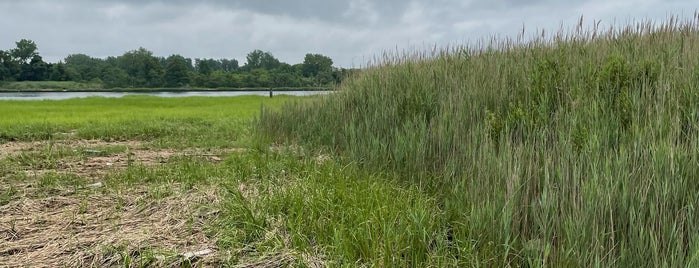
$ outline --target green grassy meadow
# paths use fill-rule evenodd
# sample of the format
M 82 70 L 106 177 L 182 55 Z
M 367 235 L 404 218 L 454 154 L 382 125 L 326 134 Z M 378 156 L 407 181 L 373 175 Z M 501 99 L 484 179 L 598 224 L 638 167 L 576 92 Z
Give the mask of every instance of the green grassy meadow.
M 137 96 L 128 96 L 119 99 L 105 98 L 87 98 L 58 101 L 3 101 L 0 110 L 6 116 L 0 117 L 0 141 L 25 141 L 58 139 L 74 134 L 73 138 L 113 140 L 146 140 L 159 144 L 191 146 L 200 145 L 225 145 L 232 146 L 240 142 L 247 130 L 249 121 L 257 114 L 263 105 L 273 107 L 292 98 L 288 96 L 279 96 L 270 99 L 259 96 L 250 96 L 227 98 L 164 98 Z
M 447 261 L 441 255 L 428 251 L 430 236 L 439 225 L 440 212 L 436 200 L 414 187 L 403 187 L 381 175 L 363 171 L 356 166 L 334 161 L 329 155 L 293 146 L 266 143 L 253 132 L 251 123 L 262 108 L 277 110 L 287 101 L 308 102 L 318 97 L 297 97 L 165 98 L 136 96 L 113 99 L 93 98 L 52 101 L 0 101 L 0 112 L 5 115 L 0 120 L 0 216 L 0 262 L 9 265 L 155 267 L 170 266 L 225 266 L 276 267 L 357 266 L 375 264 L 410 263 L 428 258 L 436 265 Z M 214 250 L 205 256 L 188 257 L 187 252 Z

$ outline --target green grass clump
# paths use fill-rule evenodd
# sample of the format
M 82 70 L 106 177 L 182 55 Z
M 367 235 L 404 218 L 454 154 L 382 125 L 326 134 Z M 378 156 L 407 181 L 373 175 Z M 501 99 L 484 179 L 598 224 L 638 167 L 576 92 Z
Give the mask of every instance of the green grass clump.
M 263 253 L 283 249 L 314 255 L 322 264 L 330 266 L 357 266 L 371 264 L 375 265 L 409 267 L 418 263 L 444 264 L 443 252 L 438 252 L 436 245 L 449 243 L 447 236 L 439 227 L 443 218 L 435 200 L 415 189 L 399 187 L 397 183 L 360 171 L 354 165 L 343 166 L 333 161 L 318 162 L 311 157 L 298 158 L 287 152 L 252 152 L 228 158 L 224 165 L 232 169 L 236 180 L 225 186 L 228 193 L 220 220 L 215 224 L 215 228 L 223 232 L 219 245 L 223 249 L 248 249 Z
M 530 266 L 622 266 L 695 266 L 699 260 L 699 183 L 696 179 L 699 173 L 699 113 L 699 21 L 699 17 L 685 23 L 674 19 L 662 24 L 643 23 L 605 32 L 580 30 L 523 43 L 506 40 L 483 47 L 454 47 L 428 54 L 387 55 L 383 61 L 343 84 L 340 92 L 309 103 L 291 103 L 280 111 L 264 111 L 257 123 L 259 133 L 278 141 L 294 141 L 311 147 L 328 149 L 366 169 L 394 174 L 405 184 L 416 186 L 436 198 L 445 215 L 440 227 L 449 237 L 450 243 L 440 244 L 452 259 L 467 264 Z M 399 250 L 389 250 L 396 257 L 395 262 L 405 264 L 409 257 L 400 255 Z M 423 257 L 416 265 L 430 265 Z

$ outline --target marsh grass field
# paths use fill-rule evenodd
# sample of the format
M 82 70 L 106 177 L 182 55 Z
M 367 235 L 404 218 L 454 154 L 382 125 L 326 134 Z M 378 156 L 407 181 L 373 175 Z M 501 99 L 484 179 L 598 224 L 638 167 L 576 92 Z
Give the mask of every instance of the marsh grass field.
M 427 230 L 440 222 L 432 222 L 439 210 L 436 201 L 414 187 L 403 187 L 378 174 L 362 171 L 354 165 L 335 161 L 329 154 L 292 145 L 277 144 L 256 136 L 253 123 L 262 108 L 277 110 L 287 101 L 307 102 L 321 97 L 298 97 L 166 98 L 137 96 L 120 98 L 92 98 L 51 101 L 1 101 L 0 110 L 4 115 L 0 124 L 0 266 L 59 267 L 67 266 L 118 267 L 197 267 L 220 266 L 245 267 L 303 267 L 354 266 L 375 263 L 392 263 L 401 258 L 400 253 L 429 239 Z
M 298 97 L 164 98 L 142 97 L 92 98 L 55 101 L 2 101 L 0 105 L 3 115 L 0 127 L 0 267 L 115 266 L 125 267 L 168 266 L 239 266 L 243 267 L 316 266 L 342 262 L 327 246 L 335 241 L 353 254 L 374 251 L 363 229 L 380 227 L 361 224 L 384 217 L 410 222 L 398 212 L 413 210 L 412 205 L 434 206 L 433 201 L 414 190 L 405 190 L 348 172 L 352 167 L 338 165 L 323 155 L 307 155 L 301 148 L 259 143 L 251 131 L 251 122 L 262 106 L 273 109 L 292 99 L 307 100 Z M 407 197 L 393 208 L 392 196 Z M 356 256 L 344 256 L 345 263 L 357 260 Z M 369 218 L 356 217 L 359 211 Z
M 390 54 L 343 83 L 338 93 L 311 97 L 159 98 L 155 97 L 93 98 L 56 101 L 0 101 L 0 266 L 105 266 L 128 267 L 166 266 L 297 267 L 695 267 L 699 259 L 699 17 L 692 20 L 637 24 L 608 30 L 579 28 L 526 42 L 497 39 L 483 45 L 395 55 Z
M 673 17 L 664 22 L 642 22 L 621 27 L 585 29 L 582 17 L 578 27 L 549 34 L 541 33 L 529 41 L 505 39 L 414 53 L 387 54 L 359 75 L 344 83 L 340 94 L 310 103 L 289 103 L 279 112 L 263 112 L 257 127 L 274 141 L 302 144 L 305 148 L 320 148 L 364 169 L 379 172 L 403 185 L 417 188 L 435 201 L 438 209 L 424 215 L 433 225 L 420 225 L 424 238 L 390 253 L 398 259 L 377 261 L 366 255 L 368 262 L 385 266 L 588 267 L 695 267 L 699 265 L 699 14 L 687 20 Z

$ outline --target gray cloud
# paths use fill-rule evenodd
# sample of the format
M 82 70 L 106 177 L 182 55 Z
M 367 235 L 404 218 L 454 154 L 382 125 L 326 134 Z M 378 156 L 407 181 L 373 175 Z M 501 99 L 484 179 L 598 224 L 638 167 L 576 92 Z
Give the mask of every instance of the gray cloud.
M 571 1 L 539 0 L 522 1 L 512 0 L 415 0 L 411 1 L 389 0 L 357 0 L 341 1 L 325 0 L 288 1 L 282 0 L 233 1 L 213 0 L 204 1 L 106 0 L 99 1 L 79 0 L 54 1 L 48 0 L 0 0 L 0 25 L 9 25 L 0 32 L 0 49 L 14 48 L 14 42 L 22 38 L 32 39 L 39 45 L 40 53 L 48 60 L 57 61 L 72 53 L 83 53 L 97 57 L 116 56 L 128 50 L 144 47 L 161 56 L 179 54 L 190 57 L 236 58 L 243 61 L 247 53 L 254 49 L 268 50 L 285 62 L 299 63 L 307 52 L 327 54 L 341 67 L 360 66 L 385 51 L 420 49 L 456 44 L 471 43 L 490 36 L 516 36 L 524 27 L 532 34 L 538 29 L 557 30 L 563 25 L 574 26 L 581 14 L 586 21 L 601 20 L 606 24 L 624 23 L 632 19 L 664 20 L 669 14 L 691 17 L 695 10 L 694 2 L 686 0 L 575 0 Z

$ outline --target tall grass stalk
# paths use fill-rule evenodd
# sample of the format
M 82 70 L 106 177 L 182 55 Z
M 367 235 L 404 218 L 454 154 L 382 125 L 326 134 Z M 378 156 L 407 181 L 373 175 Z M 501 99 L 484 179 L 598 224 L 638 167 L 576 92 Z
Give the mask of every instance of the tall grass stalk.
M 291 103 L 280 111 L 264 111 L 257 122 L 258 132 L 276 140 L 302 143 L 310 147 L 328 149 L 367 169 L 390 173 L 436 197 L 445 216 L 444 228 L 451 242 L 443 245 L 462 264 L 549 266 L 615 266 L 628 267 L 697 265 L 699 261 L 699 113 L 699 14 L 691 20 L 670 19 L 663 23 L 644 22 L 620 28 L 582 30 L 582 19 L 578 28 L 568 33 L 562 31 L 550 37 L 543 35 L 525 43 L 506 39 L 475 46 L 451 47 L 430 52 L 387 54 L 376 64 L 342 85 L 340 92 L 310 103 Z

